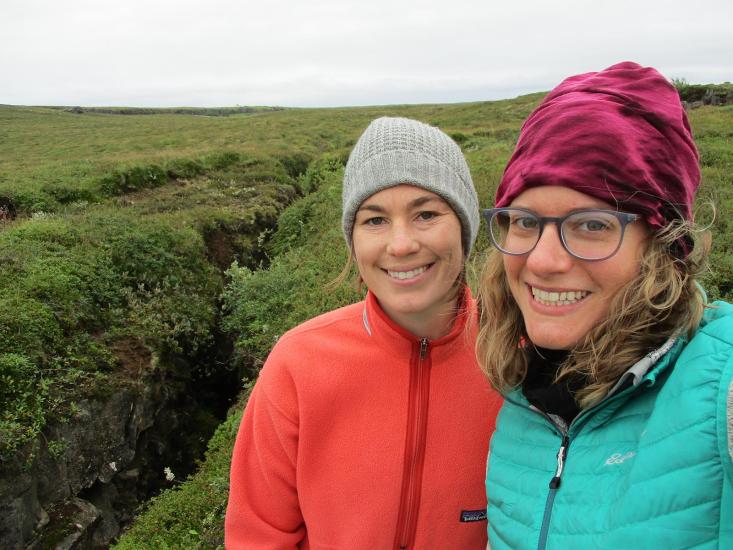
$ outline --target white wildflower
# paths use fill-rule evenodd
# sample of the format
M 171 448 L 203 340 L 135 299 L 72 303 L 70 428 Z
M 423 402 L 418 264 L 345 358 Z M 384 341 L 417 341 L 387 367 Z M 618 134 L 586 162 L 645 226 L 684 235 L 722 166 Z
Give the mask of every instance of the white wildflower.
M 165 467 L 163 471 L 166 479 L 168 482 L 172 482 L 175 478 L 175 474 L 172 471 L 170 467 Z

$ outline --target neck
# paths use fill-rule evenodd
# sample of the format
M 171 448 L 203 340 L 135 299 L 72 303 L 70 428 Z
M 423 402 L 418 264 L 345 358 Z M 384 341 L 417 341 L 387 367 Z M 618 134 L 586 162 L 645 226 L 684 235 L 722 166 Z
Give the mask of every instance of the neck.
M 430 310 L 412 314 L 390 311 L 382 306 L 386 314 L 396 323 L 414 335 L 419 338 L 427 338 L 430 340 L 435 340 L 448 334 L 452 329 L 460 302 L 459 298 L 457 297 L 449 301 L 435 305 Z

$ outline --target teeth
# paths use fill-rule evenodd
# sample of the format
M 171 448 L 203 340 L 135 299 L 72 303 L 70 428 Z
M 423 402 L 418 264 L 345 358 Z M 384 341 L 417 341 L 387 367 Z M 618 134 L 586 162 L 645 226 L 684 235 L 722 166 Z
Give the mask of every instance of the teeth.
M 413 278 L 419 275 L 427 270 L 427 266 L 422 266 L 424 267 L 417 268 L 410 271 L 392 271 L 388 270 L 387 272 L 390 277 L 395 278 L 401 280 Z
M 531 289 L 533 297 L 540 303 L 547 306 L 570 305 L 584 298 L 588 295 L 588 291 L 575 291 L 549 292 L 532 287 Z

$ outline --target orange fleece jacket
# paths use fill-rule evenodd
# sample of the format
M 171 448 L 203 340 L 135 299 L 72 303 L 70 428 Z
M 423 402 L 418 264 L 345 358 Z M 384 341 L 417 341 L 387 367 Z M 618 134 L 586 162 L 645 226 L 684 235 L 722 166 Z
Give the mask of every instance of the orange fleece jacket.
M 447 336 L 435 341 L 420 341 L 390 320 L 371 293 L 362 302 L 321 315 L 289 331 L 277 342 L 263 368 L 246 407 L 234 448 L 229 502 L 225 521 L 225 542 L 227 550 L 294 549 L 484 549 L 486 544 L 484 472 L 489 440 L 501 401 L 478 368 L 474 353 L 476 334 L 476 306 L 467 288 L 464 304 L 468 304 Z

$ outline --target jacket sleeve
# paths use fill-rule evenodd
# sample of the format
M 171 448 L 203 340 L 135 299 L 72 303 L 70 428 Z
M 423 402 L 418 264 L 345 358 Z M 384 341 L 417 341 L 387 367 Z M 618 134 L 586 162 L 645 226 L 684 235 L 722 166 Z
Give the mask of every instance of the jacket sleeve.
M 297 398 L 293 381 L 274 349 L 259 376 L 246 407 L 234 447 L 230 477 L 230 492 L 225 521 L 225 547 L 229 550 L 291 550 L 297 548 L 307 535 L 299 503 L 296 485 L 296 469 L 298 438 Z

